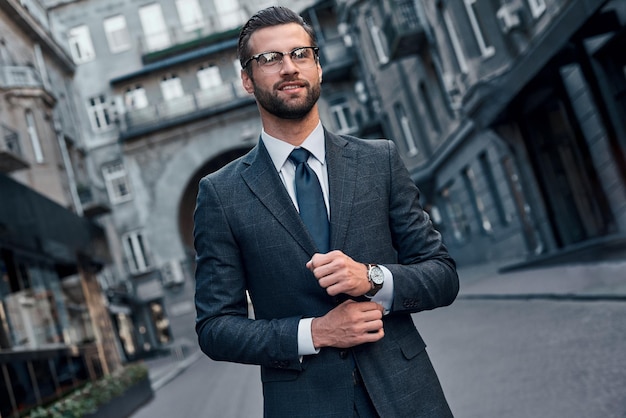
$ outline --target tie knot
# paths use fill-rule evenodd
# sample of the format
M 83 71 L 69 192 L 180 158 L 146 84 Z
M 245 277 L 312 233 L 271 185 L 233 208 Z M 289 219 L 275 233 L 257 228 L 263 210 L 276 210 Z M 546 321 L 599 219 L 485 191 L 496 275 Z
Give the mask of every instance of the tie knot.
M 288 158 L 296 165 L 306 162 L 308 160 L 310 153 L 309 151 L 303 148 L 296 148 L 294 149 L 293 149 Z

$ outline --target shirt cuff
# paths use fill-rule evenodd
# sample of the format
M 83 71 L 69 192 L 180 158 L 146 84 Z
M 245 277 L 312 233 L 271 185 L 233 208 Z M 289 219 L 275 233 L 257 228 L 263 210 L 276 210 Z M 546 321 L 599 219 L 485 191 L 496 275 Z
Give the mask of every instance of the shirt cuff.
M 299 321 L 298 328 L 298 356 L 310 355 L 319 353 L 320 350 L 315 348 L 313 342 L 311 327 L 312 321 L 315 318 L 304 318 Z
M 373 301 L 378 303 L 383 306 L 384 310 L 383 314 L 386 315 L 390 312 L 393 303 L 394 289 L 393 275 L 389 269 L 382 265 L 379 265 L 384 274 L 384 283 L 382 287 L 371 299 Z

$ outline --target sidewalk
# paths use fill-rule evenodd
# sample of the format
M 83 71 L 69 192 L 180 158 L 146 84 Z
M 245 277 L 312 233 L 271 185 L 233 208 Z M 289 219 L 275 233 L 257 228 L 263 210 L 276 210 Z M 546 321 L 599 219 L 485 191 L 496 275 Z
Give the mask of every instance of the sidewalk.
M 531 268 L 500 273 L 498 265 L 486 265 L 463 267 L 458 269 L 461 285 L 458 299 L 549 299 L 626 301 L 626 260 L 609 262 L 569 264 L 547 267 Z M 173 354 L 144 361 L 149 370 L 152 389 L 156 391 L 168 383 L 204 355 L 198 348 L 187 354 Z

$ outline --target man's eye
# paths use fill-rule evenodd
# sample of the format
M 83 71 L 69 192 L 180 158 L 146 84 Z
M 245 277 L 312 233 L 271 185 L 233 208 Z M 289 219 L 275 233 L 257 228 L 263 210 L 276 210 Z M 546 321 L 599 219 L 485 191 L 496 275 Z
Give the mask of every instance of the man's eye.
M 280 60 L 280 54 L 272 52 L 267 53 L 263 54 L 259 57 L 259 63 L 263 65 L 273 64 L 279 62 Z
M 303 48 L 304 49 L 300 49 L 293 51 L 292 50 L 291 57 L 292 59 L 297 60 L 307 58 L 308 54 L 308 50 Z

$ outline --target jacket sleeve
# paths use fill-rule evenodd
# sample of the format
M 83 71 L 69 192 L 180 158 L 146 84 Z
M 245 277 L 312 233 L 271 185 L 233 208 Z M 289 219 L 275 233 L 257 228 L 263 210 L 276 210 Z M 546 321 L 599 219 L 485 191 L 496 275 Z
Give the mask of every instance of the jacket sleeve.
M 297 330 L 299 318 L 295 317 L 270 320 L 261 320 L 249 318 L 246 290 L 245 269 L 240 249 L 229 225 L 228 210 L 220 203 L 220 196 L 210 178 L 206 177 L 200 181 L 194 220 L 194 243 L 196 251 L 196 285 L 195 302 L 197 315 L 196 320 L 196 330 L 200 347 L 204 353 L 214 360 L 227 361 L 287 369 L 301 369 L 297 351 Z
M 459 292 L 459 281 L 455 264 L 442 241 L 440 233 L 436 231 L 428 215 L 423 209 L 419 201 L 419 190 L 413 182 L 392 141 L 388 141 L 390 172 L 389 219 L 393 242 L 397 252 L 398 264 L 385 265 L 394 276 L 394 297 L 392 312 L 416 312 L 449 305 L 453 302 Z

